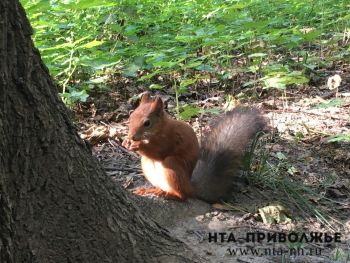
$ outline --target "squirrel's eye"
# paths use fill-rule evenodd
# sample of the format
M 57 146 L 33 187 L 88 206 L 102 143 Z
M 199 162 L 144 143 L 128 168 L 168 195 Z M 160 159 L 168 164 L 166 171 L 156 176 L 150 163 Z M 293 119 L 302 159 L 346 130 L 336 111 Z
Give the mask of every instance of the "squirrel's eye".
M 144 120 L 144 127 L 149 127 L 151 124 L 150 120 L 146 120 L 145 122 Z

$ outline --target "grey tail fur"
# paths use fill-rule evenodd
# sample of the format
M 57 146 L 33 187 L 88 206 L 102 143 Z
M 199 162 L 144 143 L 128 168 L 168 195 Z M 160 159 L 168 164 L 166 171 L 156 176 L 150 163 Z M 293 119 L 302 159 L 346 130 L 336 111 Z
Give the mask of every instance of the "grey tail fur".
M 259 132 L 264 130 L 267 126 L 265 118 L 261 115 L 260 111 L 254 108 L 243 107 L 239 107 L 228 112 L 220 119 L 216 122 L 210 134 L 202 141 L 200 157 L 195 168 L 191 178 L 195 196 L 206 201 L 213 202 L 225 199 L 232 193 L 235 176 L 239 175 L 243 165 L 244 157 L 247 149 L 251 142 Z

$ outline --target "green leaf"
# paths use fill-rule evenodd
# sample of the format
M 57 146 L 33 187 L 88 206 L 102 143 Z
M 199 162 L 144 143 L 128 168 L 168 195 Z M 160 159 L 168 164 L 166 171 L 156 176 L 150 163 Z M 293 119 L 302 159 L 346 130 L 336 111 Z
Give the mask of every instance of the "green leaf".
M 170 69 L 168 68 L 173 68 L 175 66 L 180 64 L 176 62 L 166 61 L 161 61 L 159 62 L 154 62 L 153 65 L 155 67 L 162 67 L 166 68 Z
M 309 82 L 308 78 L 307 78 L 302 74 L 303 73 L 298 71 L 295 71 L 291 72 L 275 72 L 271 73 L 271 75 L 261 78 L 260 81 L 263 81 L 264 85 L 264 88 L 273 88 L 284 89 L 288 86 L 286 85 L 297 84 L 305 84 Z
M 67 9 L 83 9 L 92 8 L 107 7 L 111 7 L 116 5 L 118 4 L 117 0 L 116 2 L 105 0 L 66 0 L 64 1 L 65 5 L 62 5 Z M 63 7 L 59 6 L 60 7 L 59 10 L 62 10 Z
M 50 9 L 51 5 L 50 6 L 50 1 L 46 0 L 41 0 L 39 1 L 31 5 L 30 6 L 27 2 L 25 5 L 27 8 L 26 12 L 31 13 L 44 12 Z
M 132 64 L 130 65 L 126 68 L 123 71 L 123 75 L 129 77 L 137 77 L 137 71 L 141 68 L 138 65 Z
M 182 81 L 181 79 L 180 86 L 182 88 L 184 88 L 189 86 L 195 83 L 196 83 L 196 79 L 183 79 Z
M 198 115 L 199 114 L 201 109 L 197 107 L 195 107 L 187 104 L 183 107 L 183 111 L 180 114 L 180 118 L 184 120 L 189 120 L 193 117 Z
M 350 134 L 338 134 L 333 136 L 327 141 L 330 142 L 349 142 L 350 144 Z
M 270 88 L 285 89 L 286 87 L 286 85 L 284 81 L 284 78 L 277 75 L 278 76 L 266 77 L 262 79 L 264 84 L 264 88 Z
M 125 34 L 128 36 L 132 36 L 136 34 L 138 30 L 137 26 L 133 25 L 128 25 L 125 29 Z
M 334 107 L 343 105 L 347 102 L 345 100 L 341 99 L 335 99 L 333 100 L 332 100 L 328 102 L 323 102 L 319 104 L 312 108 L 312 109 L 323 108 Z
M 261 58 L 267 56 L 267 54 L 265 53 L 256 53 L 248 55 L 248 58 Z
M 149 89 L 156 90 L 160 90 L 164 88 L 164 87 L 158 84 L 151 84 L 149 87 Z
M 153 72 L 146 75 L 144 75 L 140 78 L 137 80 L 140 81 L 148 80 L 155 76 L 159 74 L 160 70 L 158 70 L 160 69 L 156 70 Z
M 82 102 L 86 102 L 86 101 L 89 96 L 86 91 L 87 90 L 80 90 L 80 91 L 73 88 L 71 88 L 68 92 L 61 94 L 60 95 L 68 100 L 68 104 L 73 104 L 79 101 Z
M 217 115 L 221 113 L 221 109 L 217 108 L 210 108 L 206 109 L 202 109 L 201 108 L 200 113 L 208 113 L 212 114 Z
M 94 47 L 99 46 L 105 43 L 104 42 L 104 41 L 93 40 L 93 41 L 87 43 L 79 47 L 81 48 L 85 48 L 89 49 Z
M 196 62 L 187 63 L 189 64 L 185 64 L 180 68 L 185 69 L 193 68 L 197 67 L 203 63 L 200 61 L 194 61 Z
M 86 82 L 86 83 L 97 84 L 104 83 L 108 80 L 108 76 L 104 76 L 100 77 L 97 78 L 93 79 L 92 79 Z
M 119 64 L 121 60 L 117 57 L 111 57 L 108 59 L 104 58 L 96 59 L 85 56 L 84 56 L 79 59 L 80 65 L 92 68 L 92 69 L 96 70 L 96 71 L 105 69 Z
M 303 35 L 303 37 L 306 41 L 310 42 L 320 37 L 321 33 L 322 32 L 318 30 L 314 30 L 312 31 L 307 33 Z
M 43 48 L 42 51 L 47 51 L 59 49 L 66 48 L 70 48 L 70 49 L 74 47 L 78 44 L 85 40 L 86 39 L 90 37 L 88 36 L 84 36 L 86 37 L 83 37 L 79 39 L 72 43 L 70 42 L 68 42 L 54 46 L 55 47 Z
M 276 157 L 280 160 L 285 160 L 288 158 L 281 152 L 277 152 L 276 155 Z
M 211 66 L 206 64 L 202 64 L 194 68 L 197 70 L 201 71 L 214 72 L 214 68 Z

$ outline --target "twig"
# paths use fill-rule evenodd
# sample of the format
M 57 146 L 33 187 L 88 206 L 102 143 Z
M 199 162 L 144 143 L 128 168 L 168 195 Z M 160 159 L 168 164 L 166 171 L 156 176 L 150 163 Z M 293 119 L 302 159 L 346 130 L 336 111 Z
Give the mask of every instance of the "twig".
M 117 147 L 122 151 L 134 157 L 139 158 L 139 156 L 135 153 L 134 152 L 127 149 L 120 145 L 115 143 L 109 139 L 108 140 L 108 141 L 112 146 Z
M 113 170 L 109 167 L 108 168 L 104 168 L 104 170 L 108 173 L 114 173 L 112 172 L 107 172 L 109 171 L 120 171 L 135 172 L 140 172 L 142 171 L 138 168 L 116 168 L 118 167 L 114 168 L 113 166 Z

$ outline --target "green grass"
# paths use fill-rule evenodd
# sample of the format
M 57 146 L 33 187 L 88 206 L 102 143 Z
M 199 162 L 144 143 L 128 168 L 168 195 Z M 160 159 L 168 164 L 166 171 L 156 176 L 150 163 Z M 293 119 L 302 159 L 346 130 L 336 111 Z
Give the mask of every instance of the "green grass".
M 349 44 L 343 41 L 344 33 L 350 30 L 350 14 L 347 0 L 318 1 L 314 0 L 229 0 L 225 1 L 185 0 L 162 1 L 140 0 L 64 0 L 21 0 L 26 10 L 35 32 L 33 39 L 50 71 L 62 88 L 62 96 L 67 103 L 73 103 L 78 100 L 85 100 L 90 89 L 95 88 L 107 81 L 103 76 L 121 75 L 152 87 L 157 83 L 155 76 L 162 75 L 171 80 L 166 86 L 177 82 L 176 94 L 183 93 L 202 78 L 216 78 L 221 84 L 232 77 L 232 69 L 239 69 L 252 77 L 245 82 L 246 86 L 284 89 L 291 85 L 307 85 L 311 72 L 338 63 L 350 62 Z M 185 81 L 193 83 L 190 85 L 180 85 Z
M 329 187 L 333 184 L 327 185 L 322 185 L 322 182 L 312 187 L 300 183 L 300 179 L 296 181 L 292 179 L 295 169 L 292 164 L 284 154 L 280 152 L 276 153 L 274 159 L 270 152 L 265 150 L 260 150 L 258 154 L 254 152 L 257 145 L 255 141 L 249 153 L 250 165 L 249 180 L 250 178 L 251 183 L 263 186 L 263 187 L 283 194 L 284 196 L 282 203 L 285 207 L 295 207 L 306 221 L 308 217 L 315 218 L 328 229 L 336 232 L 342 230 L 344 227 L 343 223 L 335 218 L 327 212 L 319 210 L 323 206 L 317 206 L 309 200 L 316 197 L 320 202 L 322 201 L 328 207 L 333 207 L 337 203 L 333 200 L 328 198 L 318 190 L 320 189 Z M 254 164 L 255 168 L 255 172 L 251 173 L 251 164 Z M 264 140 L 263 144 L 267 142 Z

